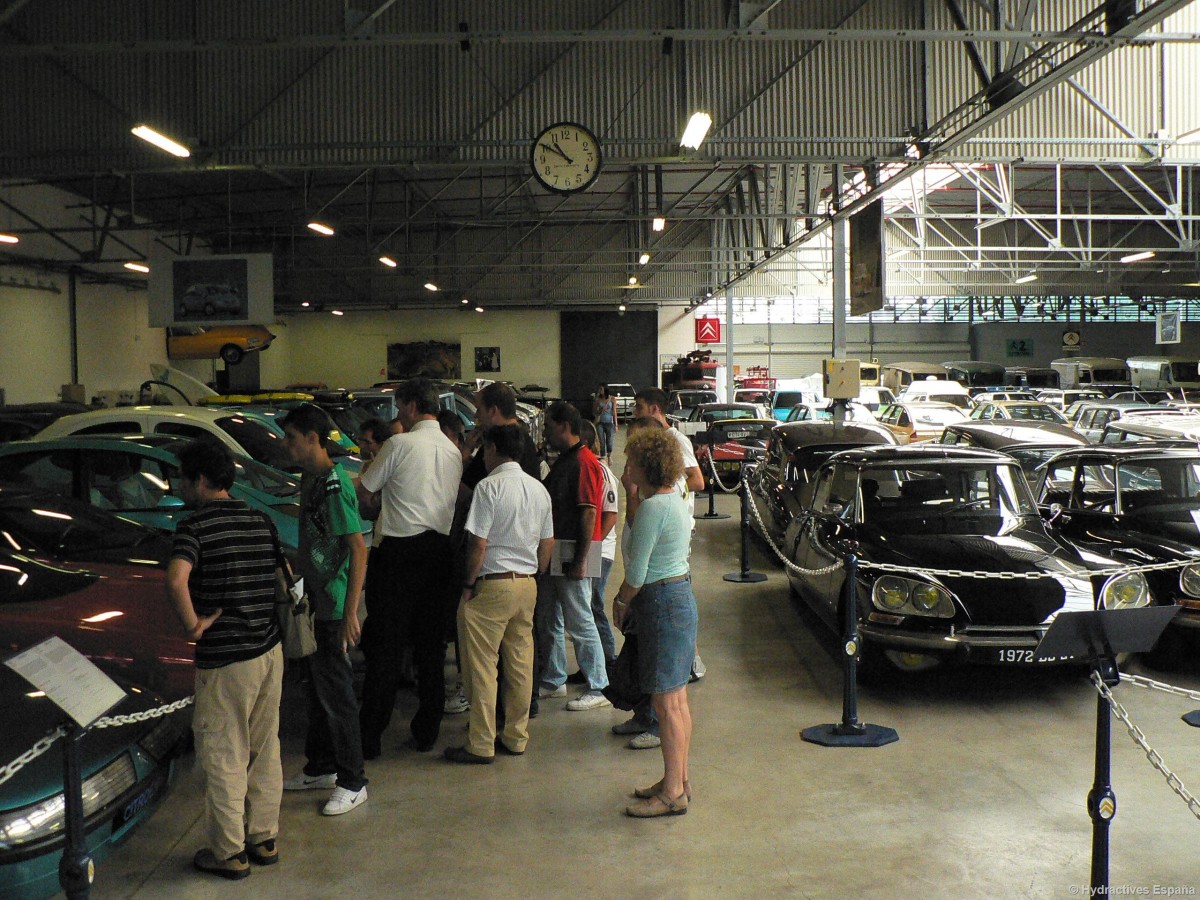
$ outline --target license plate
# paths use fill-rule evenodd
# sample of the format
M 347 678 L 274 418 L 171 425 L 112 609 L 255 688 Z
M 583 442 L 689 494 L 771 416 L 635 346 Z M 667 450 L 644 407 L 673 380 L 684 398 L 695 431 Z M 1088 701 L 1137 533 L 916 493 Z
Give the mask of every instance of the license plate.
M 725 438 L 728 440 L 736 440 L 743 439 L 750 436 L 751 432 L 743 430 L 741 431 L 729 431 L 725 433 Z
M 1057 657 L 1045 659 L 1037 659 L 1035 655 L 1036 651 L 1032 649 L 1014 648 L 994 648 L 982 653 L 983 661 L 1001 665 L 1033 665 L 1050 664 L 1069 661 L 1073 657 Z

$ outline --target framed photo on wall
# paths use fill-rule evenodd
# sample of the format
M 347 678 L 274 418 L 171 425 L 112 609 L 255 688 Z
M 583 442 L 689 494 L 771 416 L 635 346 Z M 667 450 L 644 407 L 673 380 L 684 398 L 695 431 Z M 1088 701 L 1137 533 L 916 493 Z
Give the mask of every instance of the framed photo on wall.
M 1181 313 L 1177 311 L 1157 313 L 1156 320 L 1156 343 L 1161 344 L 1181 343 Z
M 501 370 L 500 353 L 499 347 L 475 347 L 475 371 L 482 373 L 499 373 Z

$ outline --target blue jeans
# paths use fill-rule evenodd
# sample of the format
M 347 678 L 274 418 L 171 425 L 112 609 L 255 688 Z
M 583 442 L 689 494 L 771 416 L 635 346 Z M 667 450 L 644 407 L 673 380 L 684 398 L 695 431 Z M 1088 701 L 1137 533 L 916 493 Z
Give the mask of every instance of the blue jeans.
M 550 576 L 540 580 L 535 615 L 535 628 L 538 660 L 536 684 L 553 688 L 564 685 L 567 677 L 564 632 L 571 637 L 577 660 L 586 678 L 589 690 L 602 690 L 608 683 L 604 654 L 591 605 L 594 578 L 576 580 L 563 576 Z
M 304 768 L 305 775 L 313 776 L 336 773 L 338 786 L 356 792 L 366 785 L 358 707 L 353 688 L 351 663 L 340 645 L 341 621 L 315 621 L 317 651 L 307 658 L 310 676 L 307 688 L 308 726 L 305 747 L 307 762 Z
M 602 457 L 607 457 L 611 455 L 615 445 L 615 423 L 611 421 L 601 421 L 597 423 L 597 429 L 601 451 L 599 455 Z
M 594 584 L 592 593 L 591 610 L 598 632 L 605 659 L 610 660 L 614 659 L 617 654 L 613 632 L 605 610 L 604 592 L 613 563 L 612 559 L 602 558 L 601 574 L 599 578 L 593 580 Z

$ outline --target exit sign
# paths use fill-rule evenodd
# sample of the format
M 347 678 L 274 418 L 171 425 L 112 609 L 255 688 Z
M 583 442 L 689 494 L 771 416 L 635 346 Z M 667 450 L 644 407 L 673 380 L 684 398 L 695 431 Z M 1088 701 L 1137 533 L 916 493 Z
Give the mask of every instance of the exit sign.
M 1014 358 L 1031 357 L 1033 354 L 1033 342 L 1029 339 L 1008 339 L 1006 342 L 1006 349 L 1005 354 L 1007 358 Z

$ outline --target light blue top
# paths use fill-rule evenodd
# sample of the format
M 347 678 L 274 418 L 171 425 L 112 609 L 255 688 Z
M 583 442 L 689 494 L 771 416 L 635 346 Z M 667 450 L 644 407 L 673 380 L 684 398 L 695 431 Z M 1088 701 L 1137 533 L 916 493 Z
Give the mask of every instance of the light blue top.
M 625 561 L 625 581 L 633 588 L 665 578 L 688 574 L 692 522 L 692 506 L 677 490 L 662 494 L 654 494 L 639 505 L 635 516 Z

